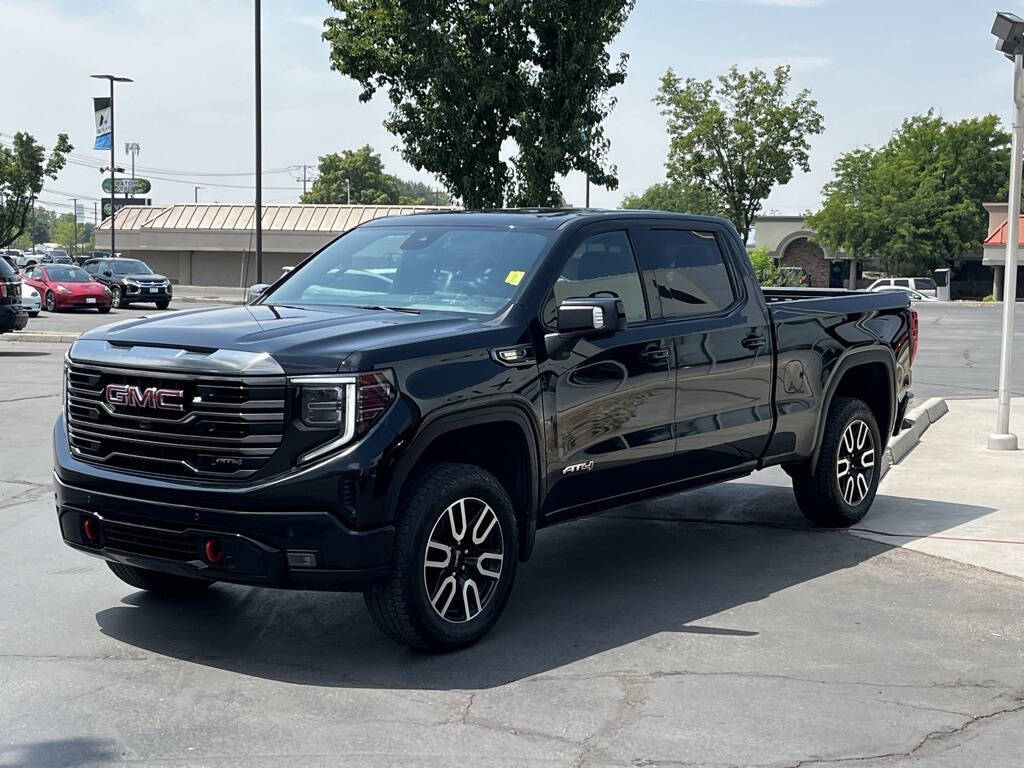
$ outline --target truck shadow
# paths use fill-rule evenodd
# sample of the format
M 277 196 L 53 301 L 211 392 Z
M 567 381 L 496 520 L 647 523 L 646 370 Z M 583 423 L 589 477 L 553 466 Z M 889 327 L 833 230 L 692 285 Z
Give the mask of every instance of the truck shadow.
M 660 633 L 694 633 L 711 637 L 715 643 L 755 643 L 759 627 L 732 623 L 724 611 L 825 576 L 850 590 L 848 570 L 892 548 L 839 531 L 813 530 L 797 511 L 789 487 L 735 482 L 616 510 L 541 532 L 533 558 L 520 568 L 512 598 L 498 626 L 478 645 L 454 654 L 433 656 L 412 652 L 387 640 L 371 624 L 359 595 L 289 592 L 218 585 L 196 601 L 165 601 L 142 592 L 127 596 L 120 605 L 95 614 L 102 633 L 125 643 L 169 657 L 262 678 L 307 685 L 407 689 L 483 689 L 535 676 Z M 931 502 L 935 521 L 946 515 L 959 521 L 990 513 L 988 508 Z M 814 593 L 817 600 L 832 601 L 829 589 Z

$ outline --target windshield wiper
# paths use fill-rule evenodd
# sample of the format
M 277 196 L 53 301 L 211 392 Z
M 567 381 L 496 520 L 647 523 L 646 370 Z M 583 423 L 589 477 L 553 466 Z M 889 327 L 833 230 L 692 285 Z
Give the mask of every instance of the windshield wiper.
M 396 312 L 402 312 L 412 314 L 420 314 L 420 310 L 406 307 L 398 307 L 375 305 L 363 305 L 356 307 L 360 309 Z

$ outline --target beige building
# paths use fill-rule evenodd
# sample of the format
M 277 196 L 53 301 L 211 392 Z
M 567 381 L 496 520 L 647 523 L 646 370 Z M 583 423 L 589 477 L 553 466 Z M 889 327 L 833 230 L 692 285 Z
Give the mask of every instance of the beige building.
M 760 216 L 755 218 L 753 242 L 748 249 L 767 247 L 780 266 L 803 268 L 809 276 L 812 287 L 857 288 L 858 262 L 842 253 L 833 254 L 822 245 L 814 241 L 814 231 L 808 227 L 805 216 Z
M 983 245 L 982 263 L 993 268 L 993 280 L 992 295 L 997 300 L 1002 300 L 1003 294 L 1006 257 L 1008 203 L 986 203 L 985 207 L 989 214 L 989 235 Z M 1018 299 L 1024 298 L 1024 261 L 1018 259 L 1017 292 Z M 1018 244 L 1024 248 L 1024 216 L 1022 216 Z
M 225 204 L 205 205 L 186 204 L 163 207 L 124 207 L 116 213 L 116 247 L 121 256 L 144 260 L 153 270 L 169 277 L 174 283 L 209 286 L 247 286 L 255 283 L 255 255 L 254 206 Z M 263 278 L 267 283 L 280 276 L 282 268 L 294 265 L 342 233 L 372 219 L 450 208 L 426 206 L 295 205 L 266 205 L 262 209 L 264 266 Z M 96 228 L 96 249 L 110 249 L 110 222 L 108 218 Z

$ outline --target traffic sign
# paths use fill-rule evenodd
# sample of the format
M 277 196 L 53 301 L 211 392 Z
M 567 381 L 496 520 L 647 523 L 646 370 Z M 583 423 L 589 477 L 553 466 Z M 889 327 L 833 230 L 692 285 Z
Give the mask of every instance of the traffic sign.
M 151 183 L 148 179 L 123 177 L 116 179 L 116 194 L 145 194 L 151 192 Z M 108 194 L 111 192 L 111 180 L 109 177 L 102 180 L 102 190 Z

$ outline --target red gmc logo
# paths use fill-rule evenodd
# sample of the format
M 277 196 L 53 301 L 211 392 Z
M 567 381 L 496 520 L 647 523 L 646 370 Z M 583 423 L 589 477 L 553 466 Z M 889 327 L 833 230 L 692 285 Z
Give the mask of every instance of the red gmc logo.
M 105 390 L 105 400 L 112 405 L 142 408 L 154 408 L 158 409 L 182 411 L 184 394 L 183 390 L 166 389 L 155 387 L 142 388 L 137 386 L 118 384 L 108 384 Z

